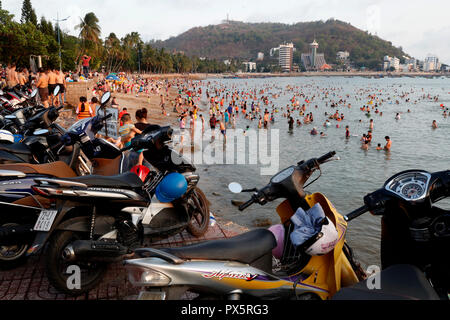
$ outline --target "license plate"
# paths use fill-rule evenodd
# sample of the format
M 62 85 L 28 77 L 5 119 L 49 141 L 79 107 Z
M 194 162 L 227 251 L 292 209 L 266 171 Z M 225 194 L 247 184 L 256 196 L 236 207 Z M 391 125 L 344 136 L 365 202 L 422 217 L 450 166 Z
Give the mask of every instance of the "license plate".
M 50 230 L 58 212 L 57 210 L 42 210 L 36 223 L 34 227 L 34 231 L 39 231 L 46 232 L 50 231 Z
M 158 291 L 158 292 L 147 291 L 143 291 L 142 293 L 141 291 L 137 299 L 138 300 L 165 300 L 166 296 L 165 292 Z

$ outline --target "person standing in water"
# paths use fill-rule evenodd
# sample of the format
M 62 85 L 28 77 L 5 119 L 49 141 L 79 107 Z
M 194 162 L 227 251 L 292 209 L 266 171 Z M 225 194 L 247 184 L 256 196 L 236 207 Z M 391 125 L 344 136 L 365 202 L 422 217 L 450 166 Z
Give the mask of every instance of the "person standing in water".
M 289 127 L 289 133 L 293 133 L 294 127 L 294 120 L 291 116 L 288 121 Z
M 384 146 L 384 150 L 389 151 L 390 151 L 392 146 L 392 142 L 389 136 L 387 136 L 385 137 L 386 143 L 387 141 L 385 148 Z
M 436 120 L 433 120 L 432 124 L 432 128 L 435 129 L 439 128 L 438 127 L 437 122 Z
M 350 133 L 349 126 L 346 126 L 346 131 L 345 135 L 346 139 L 349 139 L 350 137 Z

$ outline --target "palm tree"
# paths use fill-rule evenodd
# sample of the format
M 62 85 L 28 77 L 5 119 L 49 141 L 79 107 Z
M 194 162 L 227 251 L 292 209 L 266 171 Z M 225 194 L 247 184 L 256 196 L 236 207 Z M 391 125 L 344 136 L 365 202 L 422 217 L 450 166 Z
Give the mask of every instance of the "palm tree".
M 80 30 L 79 37 L 82 42 L 82 50 L 93 49 L 97 53 L 101 43 L 100 36 L 101 32 L 101 28 L 99 25 L 99 21 L 94 13 L 91 12 L 85 15 L 84 19 L 80 19 L 80 24 L 74 27 Z

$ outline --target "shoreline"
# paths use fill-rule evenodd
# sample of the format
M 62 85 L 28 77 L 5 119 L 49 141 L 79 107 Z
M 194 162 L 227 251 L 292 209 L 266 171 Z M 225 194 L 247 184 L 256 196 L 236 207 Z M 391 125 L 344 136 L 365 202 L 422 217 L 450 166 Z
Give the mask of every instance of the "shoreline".
M 380 78 L 400 78 L 405 77 L 414 78 L 418 78 L 422 77 L 427 78 L 450 78 L 450 72 L 444 73 L 422 72 L 386 72 L 368 71 L 366 72 L 314 72 L 282 73 L 202 73 L 176 74 L 143 74 L 143 76 L 147 78 L 164 79 L 177 79 L 196 80 L 203 81 L 209 79 L 238 79 L 261 78 L 292 77 L 347 77 L 351 78 L 356 77 L 373 78 L 371 77 Z

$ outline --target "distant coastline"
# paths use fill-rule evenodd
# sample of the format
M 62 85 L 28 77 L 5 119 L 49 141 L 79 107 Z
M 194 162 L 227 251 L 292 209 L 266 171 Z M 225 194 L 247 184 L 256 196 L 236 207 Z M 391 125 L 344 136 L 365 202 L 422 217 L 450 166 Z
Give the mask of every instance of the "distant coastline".
M 369 72 L 311 72 L 289 73 L 216 73 L 206 73 L 162 74 L 144 74 L 145 77 L 166 79 L 181 78 L 195 80 L 218 79 L 242 79 L 263 78 L 286 77 L 347 77 L 351 78 L 355 77 L 374 78 L 401 78 L 406 77 L 415 78 L 419 77 L 428 78 L 433 78 L 450 77 L 450 73 L 413 72 L 397 72 L 393 73 L 385 72 L 367 71 Z
M 280 77 L 354 77 L 377 78 L 396 78 L 407 77 L 416 78 L 418 77 L 431 78 L 450 77 L 450 73 L 440 73 L 418 72 L 398 72 L 394 73 L 380 72 L 376 72 L 370 71 L 372 72 L 312 72 L 290 73 L 247 73 L 227 74 L 207 75 L 207 78 L 257 78 Z

